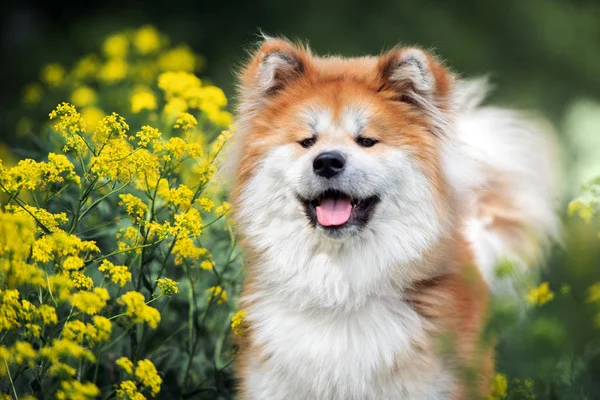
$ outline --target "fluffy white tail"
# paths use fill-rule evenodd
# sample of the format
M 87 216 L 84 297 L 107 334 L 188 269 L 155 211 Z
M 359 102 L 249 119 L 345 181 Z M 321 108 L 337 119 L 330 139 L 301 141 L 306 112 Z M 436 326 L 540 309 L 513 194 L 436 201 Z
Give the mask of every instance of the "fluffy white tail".
M 514 111 L 498 108 L 479 106 L 487 91 L 486 81 L 462 81 L 459 87 L 458 138 L 465 150 L 478 165 L 479 181 L 474 191 L 475 197 L 474 211 L 467 225 L 467 232 L 474 249 L 476 260 L 485 279 L 492 288 L 497 290 L 508 284 L 502 279 L 498 279 L 497 268 L 501 265 L 512 265 L 520 272 L 528 271 L 527 267 L 540 262 L 549 243 L 559 239 L 559 221 L 556 211 L 559 198 L 557 156 L 554 138 L 550 129 L 540 122 L 533 121 Z

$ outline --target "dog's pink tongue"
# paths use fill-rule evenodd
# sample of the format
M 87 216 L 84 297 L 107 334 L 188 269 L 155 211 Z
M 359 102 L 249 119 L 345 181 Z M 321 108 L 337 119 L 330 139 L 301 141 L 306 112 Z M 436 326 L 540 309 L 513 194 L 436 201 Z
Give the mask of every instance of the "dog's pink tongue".
M 322 201 L 320 205 L 316 207 L 317 217 L 319 223 L 324 226 L 338 226 L 347 222 L 350 218 L 352 206 L 348 199 L 339 198 L 337 199 L 327 198 Z

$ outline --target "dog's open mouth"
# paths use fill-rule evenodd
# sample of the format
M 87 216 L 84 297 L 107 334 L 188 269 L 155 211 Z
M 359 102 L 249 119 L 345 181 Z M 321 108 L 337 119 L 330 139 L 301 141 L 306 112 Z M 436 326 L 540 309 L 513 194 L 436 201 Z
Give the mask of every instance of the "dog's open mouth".
M 360 227 L 367 224 L 379 200 L 378 196 L 372 196 L 362 199 L 353 198 L 345 193 L 334 190 L 328 190 L 313 199 L 306 199 L 299 197 L 305 208 L 306 215 L 313 226 L 318 225 L 328 230 L 337 230 L 349 226 L 356 226 Z

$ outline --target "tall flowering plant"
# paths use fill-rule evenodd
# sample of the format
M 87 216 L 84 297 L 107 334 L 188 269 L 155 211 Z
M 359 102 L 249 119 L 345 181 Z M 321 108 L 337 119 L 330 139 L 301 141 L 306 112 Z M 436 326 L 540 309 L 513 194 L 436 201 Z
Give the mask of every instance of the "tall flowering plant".
M 224 200 L 223 183 L 215 179 L 220 152 L 228 139 L 231 116 L 224 108 L 228 102 L 220 88 L 204 84 L 194 73 L 201 59 L 184 46 L 168 47 L 166 38 L 148 26 L 107 37 L 100 55 L 87 55 L 69 71 L 55 63 L 42 70 L 42 83 L 29 84 L 23 96 L 33 115 L 48 96 L 67 95 L 71 101 L 60 103 L 49 115 L 49 125 L 25 118 L 23 136 L 37 128 L 45 132 L 34 137 L 43 151 L 36 157 L 11 162 L 11 156 L 0 164 L 0 191 L 3 197 L 0 212 L 0 391 L 18 398 L 89 399 L 94 398 L 141 399 L 149 397 L 191 398 L 226 381 L 231 361 L 231 323 L 236 305 L 228 297 L 237 295 L 241 270 L 235 239 L 228 218 L 230 205 Z M 241 312 L 234 319 L 237 334 L 242 333 Z

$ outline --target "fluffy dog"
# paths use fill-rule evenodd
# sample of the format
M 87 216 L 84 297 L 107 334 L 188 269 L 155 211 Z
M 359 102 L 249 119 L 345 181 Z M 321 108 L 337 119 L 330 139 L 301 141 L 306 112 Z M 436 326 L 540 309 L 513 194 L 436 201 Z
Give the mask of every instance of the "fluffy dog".
M 494 287 L 494 267 L 506 258 L 523 269 L 537 259 L 544 244 L 556 234 L 552 142 L 535 124 L 512 111 L 479 106 L 486 92 L 483 81 L 461 81 L 430 54 L 417 48 L 397 48 L 373 58 L 315 57 L 307 47 L 277 39 L 267 39 L 241 72 L 237 121 L 238 152 L 231 156 L 236 162 L 237 179 L 233 195 L 236 223 L 246 251 L 248 276 L 244 284 L 242 306 L 248 313 L 237 366 L 242 399 L 473 399 L 486 394 L 493 371 L 492 344 L 480 339 L 486 316 L 488 286 Z

